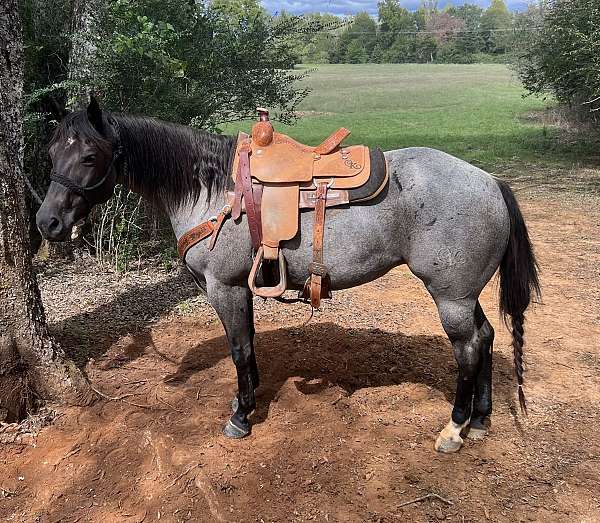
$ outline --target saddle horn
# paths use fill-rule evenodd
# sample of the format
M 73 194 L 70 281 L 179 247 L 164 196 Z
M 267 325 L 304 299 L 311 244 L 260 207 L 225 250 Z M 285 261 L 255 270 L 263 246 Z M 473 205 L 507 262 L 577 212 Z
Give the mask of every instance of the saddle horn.
M 256 108 L 259 116 L 259 121 L 252 127 L 252 140 L 260 146 L 265 147 L 272 143 L 274 135 L 274 130 L 269 118 L 269 110 L 262 108 Z

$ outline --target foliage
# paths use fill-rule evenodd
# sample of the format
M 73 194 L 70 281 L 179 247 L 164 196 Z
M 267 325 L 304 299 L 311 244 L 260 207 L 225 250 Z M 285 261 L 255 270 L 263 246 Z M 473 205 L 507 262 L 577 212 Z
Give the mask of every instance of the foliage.
M 268 14 L 258 0 L 212 0 L 211 4 L 213 9 L 225 15 L 231 24 L 239 24 L 252 23 L 258 19 L 267 20 Z
M 464 4 L 460 6 L 452 6 L 447 10 L 448 14 L 457 18 L 464 22 L 463 30 L 456 36 L 455 43 L 455 47 L 460 56 L 467 62 L 476 61 L 473 56 L 483 50 L 483 36 L 481 32 L 481 20 L 484 12 L 482 8 L 476 5 L 468 4 Z
M 600 18 L 600 0 L 556 0 L 549 5 L 530 9 L 520 20 L 521 26 L 530 26 L 534 24 L 541 27 L 538 32 L 526 36 L 519 52 L 517 67 L 520 77 L 527 89 L 534 94 L 553 93 L 560 102 L 583 109 L 583 113 L 590 119 L 595 119 L 593 109 L 600 108 L 600 27 L 597 22 Z
M 465 60 L 460 58 L 460 52 L 456 46 L 455 36 L 465 29 L 465 22 L 461 19 L 452 15 L 447 12 L 432 12 L 428 18 L 425 27 L 429 34 L 427 35 L 431 43 L 428 51 L 432 62 L 434 56 L 437 62 L 461 62 Z M 423 47 L 422 43 L 419 47 Z
M 369 58 L 369 54 L 364 44 L 360 40 L 356 39 L 352 39 L 347 46 L 345 50 L 344 57 L 344 63 L 364 63 L 368 62 Z
M 377 42 L 377 23 L 365 12 L 361 12 L 354 17 L 352 23 L 341 35 L 331 50 L 329 58 L 331 63 L 364 63 L 369 61 Z
M 25 55 L 24 89 L 27 94 L 67 79 L 67 72 L 64 60 L 68 59 L 70 44 L 69 32 L 70 24 L 69 14 L 73 7 L 73 0 L 25 0 L 23 4 L 23 27 Z
M 393 47 L 409 49 L 408 39 L 404 42 L 405 33 L 415 32 L 417 26 L 414 15 L 400 5 L 399 0 L 383 0 L 378 5 L 379 27 L 379 43 L 384 50 Z M 398 55 L 396 52 L 395 56 L 397 59 Z
M 483 40 L 483 51 L 492 54 L 497 54 L 506 52 L 508 48 L 510 40 L 510 36 L 509 32 L 512 26 L 512 16 L 503 0 L 492 0 L 491 4 L 481 17 L 481 33 Z
M 95 55 L 90 77 L 86 79 L 87 85 L 102 93 L 105 106 L 122 112 L 150 114 L 167 120 L 213 129 L 223 122 L 231 121 L 252 115 L 257 106 L 267 106 L 280 111 L 280 119 L 289 120 L 297 103 L 306 95 L 306 91 L 296 88 L 295 83 L 301 76 L 290 71 L 297 59 L 284 38 L 294 29 L 292 24 L 273 23 L 258 11 L 242 18 L 233 10 L 222 12 L 202 4 L 191 4 L 186 0 L 174 0 L 167 3 L 157 0 L 114 0 L 109 3 L 99 22 L 99 29 L 95 34 Z
M 298 62 L 311 63 L 328 63 L 329 54 L 333 40 L 347 24 L 347 21 L 330 14 L 312 13 L 300 17 L 291 15 L 283 11 L 272 19 L 272 23 L 277 24 L 283 23 L 294 25 L 294 31 L 289 33 L 286 42 L 292 47 L 294 55 Z

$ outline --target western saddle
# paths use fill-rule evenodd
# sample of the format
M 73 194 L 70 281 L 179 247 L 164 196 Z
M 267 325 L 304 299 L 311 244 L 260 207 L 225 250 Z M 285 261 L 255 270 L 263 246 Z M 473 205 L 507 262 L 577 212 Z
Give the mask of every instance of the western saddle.
M 371 152 L 365 145 L 342 146 L 342 141 L 351 133 L 342 127 L 317 147 L 304 145 L 283 134 L 275 132 L 265 109 L 258 108 L 259 120 L 253 127 L 251 136 L 240 132 L 233 162 L 232 175 L 234 190 L 228 192 L 228 203 L 218 216 L 183 234 L 177 247 L 182 258 L 193 245 L 210 236 L 209 250 L 213 248 L 222 224 L 229 214 L 237 221 L 245 211 L 255 256 L 248 280 L 249 287 L 254 294 L 266 298 L 279 298 L 287 289 L 286 261 L 279 244 L 298 235 L 300 209 L 314 209 L 313 242 L 313 260 L 308 268 L 309 276 L 301 294 L 302 298 L 310 300 L 312 306 L 318 308 L 322 297 L 331 297 L 329 279 L 323 257 L 323 247 L 325 208 L 361 202 L 374 198 L 386 187 L 388 179 L 385 160 L 379 148 Z M 278 261 L 279 282 L 273 286 L 257 286 L 257 279 L 264 262 L 269 260 Z

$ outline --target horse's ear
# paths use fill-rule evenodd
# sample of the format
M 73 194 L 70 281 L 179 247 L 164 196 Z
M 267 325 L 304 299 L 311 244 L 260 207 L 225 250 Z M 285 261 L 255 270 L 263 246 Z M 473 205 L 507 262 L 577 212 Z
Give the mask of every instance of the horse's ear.
M 104 130 L 102 111 L 97 99 L 93 94 L 90 94 L 90 101 L 87 108 L 87 115 L 90 122 L 95 129 L 101 134 L 103 134 Z

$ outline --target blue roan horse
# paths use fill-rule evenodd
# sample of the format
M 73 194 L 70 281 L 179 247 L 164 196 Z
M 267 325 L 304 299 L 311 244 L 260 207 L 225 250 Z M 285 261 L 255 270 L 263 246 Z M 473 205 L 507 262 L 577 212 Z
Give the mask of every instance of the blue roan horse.
M 466 162 L 439 151 L 426 148 L 409 148 L 386 152 L 390 181 L 385 190 L 368 203 L 328 209 L 324 253 L 333 290 L 353 287 L 373 280 L 404 263 L 425 285 L 437 305 L 441 322 L 452 344 L 459 370 L 454 408 L 449 422 L 437 438 L 435 449 L 450 453 L 461 448 L 463 429 L 482 437 L 492 410 L 492 349 L 494 332 L 477 298 L 498 267 L 500 271 L 500 307 L 503 314 L 510 317 L 519 399 L 524 409 L 522 353 L 524 314 L 533 296 L 539 294 L 537 267 L 525 224 L 510 186 Z M 236 142 L 234 137 L 214 135 L 149 118 L 104 113 L 94 99 L 86 110 L 72 113 L 63 120 L 52 141 L 53 181 L 37 217 L 38 228 L 48 240 L 62 241 L 69 237 L 73 225 L 85 218 L 93 206 L 109 200 L 118 182 L 162 206 L 169 215 L 176 237 L 221 211 L 230 174 L 229 169 Z M 185 263 L 203 288 L 223 324 L 238 375 L 238 393 L 233 402 L 234 412 L 224 430 L 227 437 L 243 437 L 251 431 L 248 417 L 255 408 L 255 390 L 260 384 L 254 349 L 253 299 L 247 281 L 252 264 L 252 246 L 245 215 L 238 221 L 226 220 L 214 249 L 210 252 L 203 241 L 189 251 Z M 314 212 L 301 212 L 299 234 L 281 246 L 288 263 L 288 288 L 301 289 L 309 273 Z

